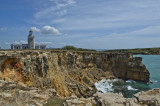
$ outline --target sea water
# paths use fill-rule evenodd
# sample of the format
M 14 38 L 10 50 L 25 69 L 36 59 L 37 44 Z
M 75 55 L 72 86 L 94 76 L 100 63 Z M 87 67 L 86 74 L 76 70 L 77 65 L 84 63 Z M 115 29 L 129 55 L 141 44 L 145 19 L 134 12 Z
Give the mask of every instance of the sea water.
M 150 90 L 151 89 L 156 88 L 160 88 L 160 55 L 134 55 L 134 57 L 140 57 L 144 58 L 142 60 L 143 64 L 145 64 L 146 68 L 149 70 L 150 74 L 150 81 L 153 83 L 147 84 L 148 83 L 139 82 L 131 80 L 123 81 L 125 80 L 117 79 L 104 79 L 96 83 L 95 84 L 96 88 L 100 91 L 104 93 L 109 92 L 118 93 L 122 93 L 124 97 L 131 97 L 136 93 L 142 91 Z

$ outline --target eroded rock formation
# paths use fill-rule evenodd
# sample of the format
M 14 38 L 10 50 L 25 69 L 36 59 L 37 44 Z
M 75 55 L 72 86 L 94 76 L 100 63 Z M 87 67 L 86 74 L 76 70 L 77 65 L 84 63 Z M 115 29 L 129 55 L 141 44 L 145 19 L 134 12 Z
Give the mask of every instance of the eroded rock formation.
M 17 83 L 9 81 L 10 82 L 6 81 L 0 80 L 0 106 L 43 106 L 43 104 L 47 103 L 52 97 L 52 99 L 59 96 L 54 89 L 50 88 L 42 90 L 43 89 L 38 89 L 33 87 L 29 87 L 31 88 L 25 86 L 25 85 L 21 83 Z
M 67 98 L 61 98 L 58 94 L 55 89 L 52 88 L 40 89 L 33 87 L 28 87 L 22 83 L 18 82 L 16 82 L 0 80 L 0 106 L 42 106 L 47 103 L 48 104 L 57 105 L 54 103 L 58 103 L 55 101 L 63 99 L 65 100 L 60 102 L 62 102 L 60 106 L 63 104 L 65 105 L 63 106 L 159 106 L 160 104 L 160 87 L 159 89 L 155 89 L 143 92 L 140 92 L 136 94 L 131 98 L 124 98 L 122 94 L 112 93 L 98 93 L 100 92 L 95 93 L 92 97 L 86 98 L 78 98 L 77 96 L 73 95 L 71 97 Z
M 140 92 L 135 94 L 134 97 L 130 98 L 124 98 L 122 94 L 112 93 L 96 93 L 93 97 L 87 98 L 70 98 L 68 101 L 67 99 L 65 104 L 68 106 L 74 105 L 76 106 L 81 105 L 94 106 L 92 105 L 99 106 L 160 106 L 160 88 L 157 89 L 155 89 L 147 91 Z
M 19 82 L 23 83 L 27 86 L 31 87 L 48 88 L 53 88 L 57 91 L 59 95 L 64 96 L 68 96 L 75 95 L 79 97 L 89 97 L 93 95 L 96 91 L 94 83 L 103 78 L 121 78 L 126 80 L 129 79 L 140 81 L 149 82 L 149 73 L 145 66 L 142 63 L 142 58 L 138 57 L 134 57 L 130 54 L 112 54 L 93 52 L 84 52 L 62 51 L 46 51 L 48 50 L 43 51 L 39 50 L 40 51 L 31 51 L 0 51 L 0 76 L 3 80 Z

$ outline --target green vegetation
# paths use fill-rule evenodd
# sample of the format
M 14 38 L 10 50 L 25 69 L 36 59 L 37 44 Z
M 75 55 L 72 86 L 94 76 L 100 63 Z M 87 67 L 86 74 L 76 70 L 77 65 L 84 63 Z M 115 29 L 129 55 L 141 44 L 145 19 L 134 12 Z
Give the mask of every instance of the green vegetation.
M 61 51 L 62 50 L 68 50 L 81 51 L 95 51 L 97 50 L 93 50 L 87 49 L 77 48 L 73 46 L 69 45 L 62 47 Z
M 54 99 L 47 101 L 49 102 L 43 105 L 45 106 L 63 106 L 63 103 L 67 100 L 58 98 L 53 98 Z
M 73 46 L 71 46 L 67 45 L 69 46 L 65 46 L 61 49 L 66 50 L 77 50 L 77 48 Z
M 111 53 L 127 53 L 140 54 L 160 54 L 160 48 L 138 48 L 134 49 L 122 49 L 108 50 L 104 52 Z

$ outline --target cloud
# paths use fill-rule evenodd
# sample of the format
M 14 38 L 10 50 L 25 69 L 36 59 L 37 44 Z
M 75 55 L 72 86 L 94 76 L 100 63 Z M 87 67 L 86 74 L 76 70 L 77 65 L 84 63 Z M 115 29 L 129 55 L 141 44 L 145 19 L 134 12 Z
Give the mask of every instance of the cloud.
M 103 29 L 108 30 L 106 29 L 113 30 L 122 30 L 122 28 L 124 28 L 123 30 L 133 27 L 138 27 L 154 25 L 159 23 L 160 11 L 160 1 L 148 1 L 150 0 L 144 1 L 145 0 L 140 1 L 136 0 L 134 1 L 130 1 L 124 0 L 126 1 L 121 0 L 115 1 L 108 1 L 102 0 L 105 2 L 98 2 L 97 0 L 91 1 L 88 0 L 84 1 L 77 2 L 81 4 L 74 7 L 75 8 L 70 9 L 70 12 L 68 12 L 69 15 L 62 17 L 67 19 L 63 22 L 59 22 L 59 27 L 61 24 L 61 29 L 66 31 L 79 30 L 93 30 L 97 29 L 101 30 Z
M 66 14 L 67 12 L 66 8 L 65 10 L 62 10 L 58 12 L 57 13 L 58 16 L 62 16 Z
M 39 8 L 36 12 L 37 16 L 35 19 L 36 25 L 51 25 L 58 26 L 63 33 L 67 33 L 69 35 L 67 36 L 51 38 L 50 37 L 44 38 L 49 41 L 58 42 L 60 43 L 64 41 L 67 45 L 69 42 L 74 44 L 79 43 L 84 47 L 93 48 L 122 48 L 137 47 L 143 44 L 144 47 L 148 46 L 155 46 L 153 40 L 159 37 L 160 29 L 160 25 L 159 21 L 160 13 L 160 1 L 140 0 L 129 1 L 127 0 L 101 0 L 101 2 L 98 0 L 79 0 L 75 3 L 73 1 L 61 0 L 50 0 L 50 5 L 48 6 Z M 157 45 L 159 45 L 158 41 L 156 40 Z M 78 4 L 74 6 L 74 4 Z
M 51 26 L 44 26 L 41 31 L 42 34 L 53 35 L 61 35 L 60 31 L 57 29 Z
M 7 42 L 5 42 L 5 45 L 11 45 L 11 43 Z
M 54 27 L 47 25 L 45 26 L 43 26 L 42 29 L 40 29 L 36 27 L 31 27 L 31 30 L 35 32 L 40 32 L 41 34 L 48 35 L 61 35 L 62 34 L 59 30 Z
M 13 44 L 20 44 L 20 42 L 16 41 L 14 41 Z
M 72 6 L 77 2 L 74 0 L 48 0 L 51 2 L 49 6 L 42 8 L 37 9 L 40 11 L 36 11 L 38 12 L 34 13 L 34 17 L 37 19 L 41 19 L 50 17 L 53 18 L 57 16 L 62 16 L 66 14 L 67 14 L 68 8 L 68 7 Z
M 60 3 L 56 1 L 54 2 L 56 3 L 58 8 L 65 7 L 69 5 L 72 5 L 76 3 L 76 1 L 74 0 L 61 0 L 62 3 Z
M 41 44 L 52 45 L 54 43 L 50 42 L 39 42 L 39 44 Z
M 8 29 L 4 27 L 2 27 L 1 26 L 0 31 L 4 31 Z
M 23 40 L 19 40 L 21 41 L 14 41 L 13 44 L 27 44 L 27 42 Z M 5 44 L 11 44 L 7 42 L 6 42 Z
M 22 40 L 20 40 L 20 43 L 24 44 L 28 43 L 26 41 Z
M 35 32 L 41 32 L 39 31 L 41 30 L 36 27 L 31 27 L 31 30 Z
M 159 31 L 160 27 L 160 26 L 149 26 L 151 27 L 140 28 L 133 31 L 132 31 L 125 33 L 113 33 L 109 35 L 106 36 L 112 38 L 116 38 L 131 37 L 151 37 L 149 38 L 153 37 L 151 38 L 158 37 L 159 37 L 160 29 Z

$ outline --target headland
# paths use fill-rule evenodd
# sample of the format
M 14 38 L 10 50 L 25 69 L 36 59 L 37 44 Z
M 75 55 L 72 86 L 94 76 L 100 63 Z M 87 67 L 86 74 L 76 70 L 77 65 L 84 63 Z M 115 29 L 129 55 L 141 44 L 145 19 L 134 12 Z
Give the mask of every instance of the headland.
M 12 91 L 18 89 L 22 90 L 23 89 L 31 89 L 38 93 L 35 89 L 40 90 L 39 92 L 45 91 L 54 93 L 53 97 L 57 96 L 58 97 L 69 98 L 73 97 L 80 98 L 89 98 L 96 99 L 95 93 L 96 94 L 97 90 L 94 85 L 94 83 L 102 79 L 111 79 L 118 78 L 126 80 L 130 79 L 133 80 L 145 82 L 149 82 L 149 73 L 144 64 L 142 64 L 142 58 L 138 57 L 133 57 L 133 54 L 123 53 L 110 53 L 90 51 L 73 51 L 51 50 L 18 50 L 14 51 L 0 51 L 0 76 L 3 83 L 1 87 L 5 88 L 4 84 L 7 83 L 6 86 L 11 86 L 10 83 L 12 83 L 17 87 L 13 87 Z M 46 101 L 41 103 L 43 104 L 47 102 L 47 101 L 51 99 L 49 96 Z M 98 104 L 99 98 L 98 100 L 93 104 Z M 22 89 L 16 86 L 23 86 Z M 12 93 L 8 95 L 14 95 L 13 91 Z M 46 91 L 46 90 L 51 89 L 53 90 Z M 28 96 L 29 94 L 24 93 Z M 110 95 L 115 95 L 114 93 Z

